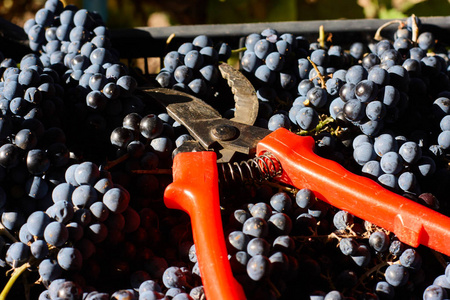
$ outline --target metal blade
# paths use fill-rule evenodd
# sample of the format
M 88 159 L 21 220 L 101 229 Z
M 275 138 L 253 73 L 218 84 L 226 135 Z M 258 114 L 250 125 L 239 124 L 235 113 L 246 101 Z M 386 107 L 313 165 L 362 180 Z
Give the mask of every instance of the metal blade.
M 256 149 L 256 144 L 270 132 L 269 130 L 222 118 L 220 114 L 212 107 L 196 97 L 186 93 L 170 89 L 159 88 L 141 90 L 147 95 L 151 97 L 167 108 L 168 114 L 176 121 L 185 127 L 194 138 L 206 149 L 213 149 L 222 154 L 222 161 L 229 161 L 235 152 L 253 155 Z
M 248 79 L 239 71 L 234 68 L 226 63 L 219 64 L 219 69 L 222 75 L 222 77 L 226 79 L 228 84 L 231 88 L 232 92 L 234 96 L 235 104 L 235 116 L 230 120 L 237 122 L 249 125 L 253 125 L 256 120 L 258 113 L 259 108 L 259 104 L 255 89 Z

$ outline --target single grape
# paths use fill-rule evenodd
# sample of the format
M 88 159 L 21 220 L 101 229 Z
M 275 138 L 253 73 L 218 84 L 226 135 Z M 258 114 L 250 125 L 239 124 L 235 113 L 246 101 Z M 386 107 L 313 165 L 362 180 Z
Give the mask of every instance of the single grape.
M 393 264 L 393 265 L 388 266 L 385 272 L 385 280 L 390 284 L 395 287 L 397 287 L 402 286 L 406 284 L 409 278 L 409 273 L 407 269 L 402 265 L 397 264 Z

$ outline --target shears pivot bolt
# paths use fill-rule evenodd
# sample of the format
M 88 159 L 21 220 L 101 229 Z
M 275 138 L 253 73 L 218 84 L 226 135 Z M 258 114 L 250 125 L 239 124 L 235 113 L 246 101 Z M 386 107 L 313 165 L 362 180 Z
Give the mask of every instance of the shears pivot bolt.
M 237 135 L 238 131 L 237 128 L 231 125 L 223 124 L 219 124 L 221 125 L 214 126 L 211 130 L 210 132 L 214 139 L 218 141 L 226 141 L 234 139 Z

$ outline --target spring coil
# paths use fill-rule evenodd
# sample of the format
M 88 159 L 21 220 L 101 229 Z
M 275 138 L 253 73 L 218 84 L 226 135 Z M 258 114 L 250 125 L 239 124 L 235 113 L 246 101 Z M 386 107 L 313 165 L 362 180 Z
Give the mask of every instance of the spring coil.
M 282 167 L 280 162 L 274 155 L 269 152 L 267 152 L 261 155 L 246 161 L 219 164 L 219 181 L 222 186 L 227 187 L 235 187 L 239 185 L 258 183 L 269 180 L 281 174 L 282 172 Z

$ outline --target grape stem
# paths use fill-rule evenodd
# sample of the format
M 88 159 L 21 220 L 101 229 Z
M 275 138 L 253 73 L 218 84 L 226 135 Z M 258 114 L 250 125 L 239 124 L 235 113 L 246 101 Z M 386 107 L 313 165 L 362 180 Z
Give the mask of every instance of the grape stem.
M 319 133 L 324 127 L 330 123 L 334 122 L 334 119 L 331 117 L 326 117 L 326 118 L 320 121 L 318 125 L 314 128 L 310 130 L 301 130 L 296 134 L 303 136 L 307 135 L 311 135 L 314 132 Z
M 15 268 L 10 279 L 9 279 L 7 283 L 3 289 L 0 295 L 0 300 L 5 300 L 9 292 L 16 281 L 23 272 L 24 274 L 24 271 L 31 265 L 28 263 L 26 263 L 21 266 L 17 268 Z
M 313 79 L 317 77 L 318 78 L 319 78 L 321 85 L 322 88 L 326 89 L 325 77 L 319 70 L 317 66 L 310 58 L 310 56 L 307 57 L 307 58 L 310 63 L 311 63 L 317 74 Z
M 385 28 L 393 24 L 398 23 L 400 27 L 404 25 L 404 22 L 400 20 L 393 20 L 388 22 L 387 22 L 380 26 L 377 30 L 374 36 L 374 39 L 378 41 L 380 41 L 382 40 L 381 31 Z
M 324 27 L 325 26 L 321 25 L 319 27 L 319 36 L 318 41 L 321 48 L 324 49 L 325 47 L 325 34 Z
M 108 170 L 119 164 L 124 161 L 128 159 L 129 158 L 129 154 L 127 153 L 112 161 L 108 161 L 104 167 L 105 170 Z
M 8 238 L 13 242 L 17 242 L 18 240 L 11 234 L 7 228 L 5 228 L 1 223 L 0 226 L 0 235 L 4 235 Z
M 247 49 L 246 47 L 242 47 L 237 49 L 232 49 L 231 52 L 232 54 L 239 53 L 246 51 Z
M 415 14 L 413 14 L 411 15 L 412 23 L 412 41 L 414 44 L 415 46 L 417 43 L 417 41 L 419 33 L 419 29 L 416 21 L 416 17 Z

